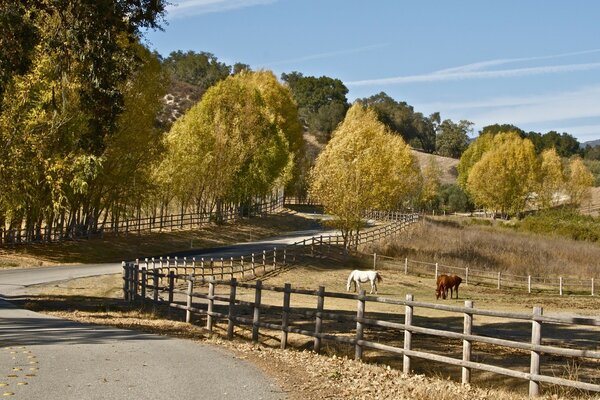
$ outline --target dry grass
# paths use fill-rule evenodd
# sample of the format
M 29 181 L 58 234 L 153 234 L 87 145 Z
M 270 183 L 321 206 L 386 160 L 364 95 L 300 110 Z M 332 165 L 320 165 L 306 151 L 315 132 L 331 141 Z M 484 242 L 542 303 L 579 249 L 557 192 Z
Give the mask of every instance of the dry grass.
M 366 251 L 419 261 L 436 262 L 457 267 L 498 271 L 521 275 L 561 275 L 588 278 L 600 276 L 600 246 L 594 243 L 582 242 L 556 237 L 549 237 L 528 233 L 516 232 L 509 229 L 491 226 L 465 225 L 464 219 L 456 217 L 427 218 L 426 222 L 406 235 L 369 247 Z

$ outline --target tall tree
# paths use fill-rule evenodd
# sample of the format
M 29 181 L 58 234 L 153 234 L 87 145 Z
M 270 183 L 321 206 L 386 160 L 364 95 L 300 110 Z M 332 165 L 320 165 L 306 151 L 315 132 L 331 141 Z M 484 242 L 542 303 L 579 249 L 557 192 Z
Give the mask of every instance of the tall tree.
M 298 106 L 300 119 L 309 132 L 314 133 L 322 143 L 327 143 L 333 131 L 342 120 L 349 106 L 346 97 L 348 90 L 341 80 L 323 76 L 318 78 L 310 76 L 305 78 L 300 72 L 283 73 L 281 78 L 289 87 Z
M 548 208 L 556 204 L 555 198 L 564 187 L 565 181 L 562 162 L 555 149 L 551 148 L 544 151 L 540 156 L 540 161 L 539 170 L 537 174 L 537 186 L 536 190 L 537 196 L 537 203 L 539 208 Z
M 364 108 L 360 103 L 356 103 L 349 110 L 344 120 L 334 132 L 332 139 L 318 157 L 311 175 L 310 193 L 324 205 L 326 212 L 334 216 L 333 224 L 342 231 L 346 247 L 353 235 L 358 233 L 362 226 L 362 217 L 365 210 L 395 208 L 410 194 L 418 190 L 420 186 L 420 176 L 418 164 L 405 142 L 397 135 L 393 135 L 378 119 L 374 110 Z
M 467 148 L 469 144 L 469 134 L 472 130 L 473 123 L 465 120 L 455 123 L 447 118 L 439 126 L 437 131 L 436 146 L 437 153 L 442 156 L 454 158 L 460 158 L 462 154 Z
M 567 191 L 570 197 L 570 203 L 577 206 L 581 205 L 585 201 L 589 199 L 591 195 L 590 189 L 593 185 L 594 181 L 594 176 L 584 164 L 580 157 L 575 157 L 570 160 L 568 168 Z
M 194 199 L 201 202 L 213 202 L 218 205 L 225 202 L 246 203 L 256 196 L 264 195 L 278 185 L 284 185 L 291 177 L 293 163 L 301 149 L 301 132 L 296 110 L 289 91 L 278 82 L 271 72 L 243 72 L 227 78 L 209 89 L 200 102 L 174 124 L 166 140 L 167 155 L 158 172 L 163 181 L 170 185 L 184 202 Z
M 482 155 L 480 160 L 474 164 L 468 175 L 467 188 L 475 203 L 490 210 L 501 212 L 503 216 L 515 215 L 524 211 L 528 200 L 535 189 L 536 175 L 536 157 L 533 144 L 527 139 L 521 139 L 517 134 L 513 133 L 502 133 L 495 136 L 493 140 L 493 147 Z

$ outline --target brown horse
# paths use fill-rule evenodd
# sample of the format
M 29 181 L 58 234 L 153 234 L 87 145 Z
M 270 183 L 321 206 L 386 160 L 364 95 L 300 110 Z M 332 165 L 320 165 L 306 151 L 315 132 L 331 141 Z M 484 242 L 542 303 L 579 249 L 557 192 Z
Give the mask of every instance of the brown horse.
M 458 300 L 458 289 L 460 284 L 462 280 L 459 276 L 455 275 L 447 276 L 449 275 L 442 275 L 438 276 L 436 283 L 436 299 L 439 299 L 440 295 L 444 299 L 448 298 L 447 297 L 448 290 L 450 290 L 451 298 L 453 298 L 453 289 L 456 289 L 457 297 Z

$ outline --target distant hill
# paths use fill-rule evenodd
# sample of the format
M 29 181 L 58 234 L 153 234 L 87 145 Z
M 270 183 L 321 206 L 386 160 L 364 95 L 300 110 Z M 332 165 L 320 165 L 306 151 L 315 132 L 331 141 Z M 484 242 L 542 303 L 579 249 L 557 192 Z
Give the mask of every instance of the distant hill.
M 422 170 L 428 166 L 431 158 L 434 158 L 438 165 L 442 169 L 441 184 L 455 183 L 458 175 L 457 166 L 460 160 L 421 152 L 413 149 L 412 151 L 418 160 Z
M 580 147 L 583 148 L 587 147 L 589 145 L 590 147 L 594 147 L 600 145 L 600 139 L 597 140 L 589 141 L 588 141 L 581 143 Z

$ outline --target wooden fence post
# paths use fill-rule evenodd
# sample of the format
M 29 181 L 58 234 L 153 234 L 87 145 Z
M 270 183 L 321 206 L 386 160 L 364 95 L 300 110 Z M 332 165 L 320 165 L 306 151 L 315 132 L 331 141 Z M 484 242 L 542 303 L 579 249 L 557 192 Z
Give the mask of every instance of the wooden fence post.
M 174 299 L 174 289 L 175 275 L 174 271 L 169 271 L 168 278 L 168 292 L 167 313 L 169 319 L 171 316 L 171 304 L 173 303 Z M 158 292 L 156 292 L 157 297 L 158 296 Z
M 133 300 L 135 301 L 138 297 L 139 285 L 140 269 L 139 264 L 137 258 L 136 261 L 134 265 L 134 272 L 133 279 L 134 277 L 133 284 Z
M 438 264 L 436 261 L 435 266 L 435 274 L 434 278 L 437 282 L 438 274 Z
M 408 273 L 408 258 L 405 258 L 404 271 L 405 275 L 409 274 Z
M 153 276 L 153 300 L 155 304 L 158 302 L 159 282 L 159 270 L 155 268 L 152 272 Z
M 276 269 L 277 263 L 277 249 L 278 248 L 274 247 L 273 252 L 273 271 L 277 270 Z
M 463 333 L 466 335 L 471 335 L 472 331 L 473 318 L 473 314 L 465 311 L 464 316 L 464 328 Z M 471 354 L 472 344 L 470 340 L 463 339 L 463 361 L 471 361 Z M 471 375 L 471 368 L 463 367 L 462 370 L 462 384 L 469 384 Z M 465 300 L 465 308 L 473 308 L 473 301 L 469 300 Z
M 289 319 L 290 302 L 291 290 L 291 283 L 285 283 L 284 290 L 283 300 L 282 317 L 282 325 L 281 342 L 280 347 L 282 350 L 286 348 L 287 344 L 288 333 Z
M 235 307 L 236 291 L 237 285 L 237 281 L 235 278 L 230 281 L 230 294 L 229 299 L 228 320 L 227 337 L 229 340 L 233 339 L 234 333 L 234 329 Z
M 262 280 L 257 280 L 255 287 L 255 298 L 253 312 L 252 338 L 252 343 L 257 343 L 259 338 L 259 328 L 260 308 L 261 302 L 262 284 Z
M 538 375 L 540 371 L 540 352 L 533 350 L 531 352 L 530 370 L 531 378 L 529 384 L 529 397 L 535 397 L 539 395 L 539 382 L 534 379 L 535 375 Z M 541 322 L 535 320 L 535 318 L 543 314 L 543 309 L 540 307 L 533 307 L 532 328 L 532 336 L 531 341 L 532 345 L 537 346 L 541 345 Z
M 230 278 L 231 280 L 234 276 L 234 257 L 230 257 Z
M 141 272 L 141 304 L 143 308 L 145 305 L 146 293 L 147 275 L 147 271 L 145 267 L 142 267 Z
M 324 298 L 325 286 L 319 286 L 317 297 L 317 307 L 315 319 L 315 333 L 313 349 L 317 354 L 320 350 L 321 344 L 321 340 L 320 335 L 322 332 L 322 315 L 324 307 Z
M 125 261 L 122 261 L 122 265 L 123 271 L 122 273 L 123 277 L 123 297 L 125 301 L 129 301 L 129 289 L 128 291 L 129 285 L 129 270 L 128 266 Z
M 191 321 L 191 310 L 192 304 L 193 284 L 193 279 L 190 277 L 188 277 L 188 286 L 186 294 L 187 295 L 186 314 L 186 323 L 190 323 Z
M 363 346 L 361 343 L 363 339 L 363 334 L 364 326 L 361 321 L 364 317 L 365 307 L 365 290 L 361 289 L 358 295 L 357 310 L 356 336 L 355 353 L 355 360 L 362 360 Z
M 287 250 L 285 247 L 283 250 L 283 266 L 286 266 L 287 264 L 287 260 L 286 262 L 287 256 Z M 593 294 L 593 288 L 592 290 L 592 296 Z M 592 284 L 593 282 L 593 277 L 592 279 Z
M 377 264 L 377 255 L 374 251 L 373 256 L 373 270 L 376 270 Z
M 500 290 L 501 288 L 501 272 L 498 272 L 497 275 L 497 289 Z
M 245 273 L 244 260 L 244 256 L 241 256 L 240 260 L 241 268 L 241 276 L 243 280 L 245 277 Z
M 256 277 L 255 262 L 255 255 L 253 252 L 251 255 L 251 268 L 253 276 L 254 277 Z
M 465 270 L 465 285 L 468 285 L 469 281 L 469 267 L 466 267 Z
M 559 295 L 562 296 L 563 294 L 563 277 L 561 277 L 563 276 L 559 277 Z
M 405 307 L 405 324 L 407 328 L 411 326 L 412 324 L 413 310 L 413 306 L 408 303 Z M 411 351 L 412 339 L 412 332 L 408 329 L 405 329 L 404 334 L 404 351 Z M 411 360 L 409 355 L 403 354 L 403 373 L 409 374 L 411 370 L 410 364 Z M 413 294 L 407 294 L 405 299 L 409 302 L 413 301 Z
M 531 275 L 528 275 L 528 293 L 531 293 Z
M 220 259 L 220 279 L 223 280 L 224 278 L 224 261 L 222 256 Z
M 266 272 L 266 250 L 263 250 L 262 264 L 263 268 L 263 276 Z
M 207 318 L 207 322 L 206 329 L 210 332 L 212 332 L 213 324 L 213 316 L 212 316 L 214 304 L 215 283 L 214 279 L 211 278 L 209 281 L 208 291 L 208 295 Z
M 591 278 L 591 296 L 594 296 L 594 278 Z

